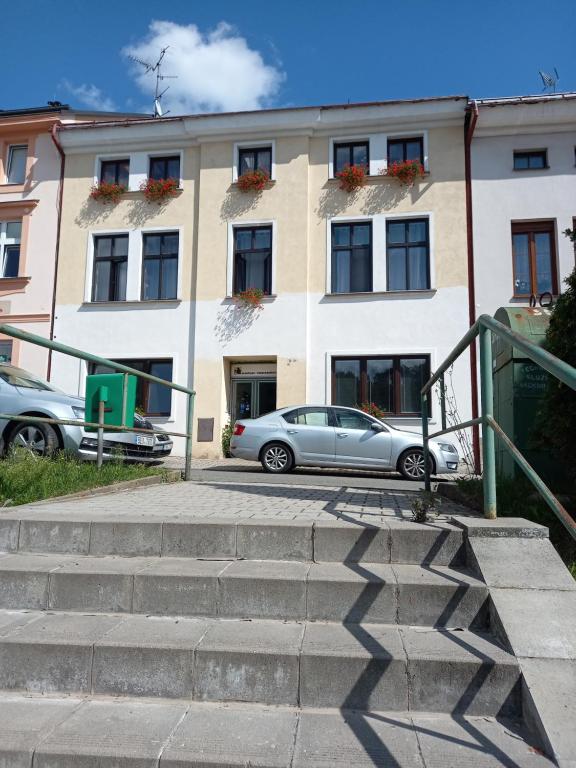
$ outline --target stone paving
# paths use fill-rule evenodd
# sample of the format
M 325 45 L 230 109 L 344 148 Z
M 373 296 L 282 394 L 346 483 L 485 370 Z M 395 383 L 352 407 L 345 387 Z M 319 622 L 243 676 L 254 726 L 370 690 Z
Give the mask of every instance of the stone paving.
M 41 517 L 44 510 L 52 519 L 69 516 L 77 519 L 115 517 L 130 520 L 142 518 L 183 519 L 208 518 L 269 518 L 291 520 L 329 520 L 351 518 L 373 522 L 411 518 L 411 505 L 418 492 L 363 488 L 274 485 L 221 482 L 180 482 L 68 501 L 48 501 L 44 504 L 18 507 L 18 517 Z M 446 520 L 453 515 L 467 515 L 469 511 L 448 500 L 442 499 L 439 520 Z M 14 507 L 0 510 L 0 517 L 14 517 Z

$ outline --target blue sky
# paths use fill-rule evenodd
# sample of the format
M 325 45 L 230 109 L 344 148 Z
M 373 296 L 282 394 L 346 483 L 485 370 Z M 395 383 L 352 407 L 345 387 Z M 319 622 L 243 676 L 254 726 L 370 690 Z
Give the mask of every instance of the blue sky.
M 193 0 L 96 0 L 35 0 L 31 3 L 2 3 L 3 35 L 3 62 L 10 62 L 11 73 L 5 71 L 0 99 L 0 108 L 40 105 L 54 98 L 80 108 L 93 107 L 140 111 L 151 106 L 152 79 L 131 66 L 126 51 L 149 59 L 168 41 L 171 46 L 166 58 L 166 74 L 179 73 L 165 99 L 173 113 L 409 98 L 464 93 L 476 98 L 541 92 L 538 69 L 560 72 L 559 90 L 576 90 L 576 45 L 574 37 L 574 0 L 458 0 L 357 0 L 348 4 L 335 0 L 255 0 L 208 2 Z

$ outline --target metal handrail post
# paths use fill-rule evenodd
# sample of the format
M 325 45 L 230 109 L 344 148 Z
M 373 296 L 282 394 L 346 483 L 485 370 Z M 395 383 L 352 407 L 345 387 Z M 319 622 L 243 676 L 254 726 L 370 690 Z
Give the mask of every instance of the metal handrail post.
M 97 466 L 100 470 L 103 464 L 103 441 L 104 431 L 102 425 L 104 421 L 104 412 L 105 404 L 101 394 L 99 395 L 98 412 L 98 419 L 99 425 L 97 433 Z
M 440 396 L 441 416 L 441 420 L 442 430 L 446 430 L 447 426 L 446 421 L 446 413 L 445 390 L 445 379 L 444 374 L 442 374 L 439 381 L 440 389 Z
M 496 478 L 495 457 L 495 434 L 487 418 L 493 418 L 493 408 L 492 347 L 491 330 L 481 324 L 480 329 L 480 366 L 481 390 L 482 440 L 483 475 L 484 517 L 495 520 L 497 513 Z
M 193 437 L 193 424 L 194 402 L 194 395 L 188 393 L 187 402 L 186 440 L 185 455 L 185 468 L 184 477 L 185 481 L 189 481 L 191 477 L 192 441 Z
M 429 453 L 428 436 L 428 392 L 421 394 L 422 431 L 423 441 L 423 453 L 424 469 L 425 491 L 431 492 Z

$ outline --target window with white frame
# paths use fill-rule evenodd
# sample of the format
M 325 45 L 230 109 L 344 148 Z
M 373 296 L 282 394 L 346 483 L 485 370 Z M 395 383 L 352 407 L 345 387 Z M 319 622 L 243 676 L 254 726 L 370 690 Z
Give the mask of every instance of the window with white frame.
M 430 258 L 429 223 L 427 218 L 409 218 L 407 219 L 394 219 L 387 221 L 386 229 L 387 245 L 387 291 L 404 290 L 425 290 L 430 288 Z
M 372 291 L 373 276 L 372 271 L 372 224 L 369 220 L 359 222 L 340 222 L 332 224 L 331 269 L 331 293 L 343 293 L 366 292 Z
M 268 145 L 264 146 L 246 147 L 239 147 L 238 152 L 238 176 L 242 176 L 245 173 L 260 170 L 266 172 L 270 177 L 272 174 L 272 147 Z
M 94 236 L 94 254 L 92 292 L 92 302 L 113 301 L 126 301 L 127 274 L 128 268 L 128 245 L 129 239 L 127 233 L 118 235 Z
M 117 184 L 128 188 L 129 182 L 129 177 L 130 161 L 127 157 L 126 159 L 102 160 L 100 166 L 100 183 Z
M 342 141 L 334 142 L 334 156 L 333 160 L 334 176 L 342 171 L 348 166 L 363 166 L 367 174 L 370 172 L 370 161 L 369 140 L 354 141 Z
M 23 184 L 26 176 L 26 165 L 28 150 L 28 145 L 10 145 L 8 149 L 6 176 L 6 183 L 11 184 Z
M 268 225 L 262 226 L 234 226 L 233 231 L 233 293 L 238 294 L 250 288 L 261 290 L 265 295 L 270 295 L 272 291 L 272 226 Z
M 179 232 L 155 232 L 143 234 L 143 260 L 141 300 L 161 300 L 176 299 L 177 293 L 179 238 Z
M 22 223 L 21 221 L 13 221 L 11 222 L 0 222 L 0 277 L 5 278 L 17 277 L 19 273 L 20 250 Z

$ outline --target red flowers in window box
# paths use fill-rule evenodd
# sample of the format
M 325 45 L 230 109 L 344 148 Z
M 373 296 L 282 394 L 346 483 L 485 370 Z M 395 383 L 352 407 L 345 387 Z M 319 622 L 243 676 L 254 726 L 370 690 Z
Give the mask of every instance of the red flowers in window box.
M 365 181 L 367 170 L 365 165 L 354 165 L 346 164 L 343 169 L 335 174 L 340 181 L 340 189 L 341 189 L 347 192 L 352 192 L 363 186 Z
M 104 204 L 117 204 L 122 196 L 127 190 L 126 186 L 115 183 L 101 182 L 91 188 L 90 194 L 90 198 Z
M 379 406 L 372 402 L 368 402 L 366 401 L 356 406 L 360 410 L 380 420 L 384 418 L 385 414 Z
M 140 185 L 140 189 L 148 202 L 154 202 L 160 204 L 171 198 L 176 196 L 178 189 L 179 181 L 173 178 L 163 179 L 155 179 L 149 178 Z
M 403 184 L 412 185 L 417 178 L 423 177 L 425 172 L 422 163 L 417 160 L 409 160 L 401 162 L 393 162 L 389 164 L 385 174 L 396 178 Z
M 264 296 L 264 290 L 257 288 L 247 288 L 247 289 L 239 293 L 234 296 L 235 301 L 241 305 L 250 308 L 262 309 L 262 300 Z
M 243 192 L 248 192 L 252 191 L 257 192 L 261 192 L 270 180 L 270 176 L 266 171 L 259 169 L 252 171 L 247 171 L 238 177 L 237 181 L 239 189 Z

